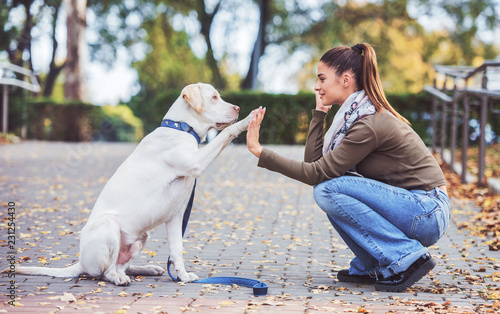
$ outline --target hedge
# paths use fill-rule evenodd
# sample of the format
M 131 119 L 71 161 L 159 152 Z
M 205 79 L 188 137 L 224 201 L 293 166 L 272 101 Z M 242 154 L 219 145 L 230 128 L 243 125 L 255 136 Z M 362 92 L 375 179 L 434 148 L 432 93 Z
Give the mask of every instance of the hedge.
M 27 138 L 30 139 L 56 141 L 90 141 L 94 140 L 115 141 L 138 141 L 142 139 L 143 135 L 143 127 L 142 122 L 138 118 L 134 116 L 130 108 L 124 105 L 114 106 L 106 106 L 102 107 L 80 102 L 58 103 L 48 100 L 41 100 L 28 103 L 26 104 Z
M 312 116 L 312 110 L 315 105 L 315 97 L 313 93 L 299 93 L 295 95 L 258 93 L 247 91 L 242 92 L 222 93 L 222 98 L 226 101 L 241 107 L 240 120 L 260 105 L 267 108 L 266 115 L 260 131 L 260 139 L 263 144 L 305 144 L 309 122 Z M 388 99 L 395 108 L 412 123 L 412 126 L 428 145 L 431 137 L 427 134 L 429 123 L 428 113 L 431 108 L 431 99 L 424 93 L 417 94 L 389 94 Z M 181 90 L 177 91 L 168 91 L 149 98 L 143 96 L 133 98 L 129 104 L 135 115 L 143 121 L 145 134 L 150 132 L 156 128 L 171 105 L 179 97 Z M 327 121 L 331 123 L 332 117 L 338 108 L 336 105 L 329 114 Z M 237 141 L 245 143 L 245 136 L 240 136 Z
M 94 140 L 117 141 L 138 141 L 146 134 L 158 127 L 169 108 L 179 96 L 181 91 L 165 91 L 157 95 L 136 96 L 126 105 L 101 107 L 83 103 L 66 103 L 62 104 L 47 100 L 24 102 L 22 98 L 12 98 L 9 114 L 9 129 L 19 135 L 23 121 L 28 121 L 27 137 L 31 139 L 63 141 L 87 141 Z M 263 121 L 260 137 L 262 144 L 304 144 L 306 138 L 315 98 L 313 93 L 300 93 L 296 95 L 259 93 L 245 91 L 241 92 L 222 93 L 223 100 L 240 106 L 240 120 L 260 105 L 267 108 L 266 117 Z M 429 132 L 430 126 L 431 97 L 425 93 L 416 94 L 387 94 L 388 100 L 397 110 L 411 122 L 413 127 L 427 145 L 431 145 Z M 489 114 L 489 121 L 495 134 L 500 134 L 500 114 Z M 334 106 L 326 120 L 330 122 L 338 107 Z M 245 143 L 245 136 L 240 136 L 236 141 Z M 477 108 L 473 107 L 472 117 L 477 117 Z

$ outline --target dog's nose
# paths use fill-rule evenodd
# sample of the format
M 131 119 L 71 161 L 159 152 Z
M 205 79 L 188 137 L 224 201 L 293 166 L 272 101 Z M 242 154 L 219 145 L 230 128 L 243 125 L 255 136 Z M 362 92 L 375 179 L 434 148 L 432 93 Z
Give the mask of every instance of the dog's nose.
M 237 106 L 233 106 L 233 109 L 237 112 L 239 113 L 240 109 L 241 108 Z

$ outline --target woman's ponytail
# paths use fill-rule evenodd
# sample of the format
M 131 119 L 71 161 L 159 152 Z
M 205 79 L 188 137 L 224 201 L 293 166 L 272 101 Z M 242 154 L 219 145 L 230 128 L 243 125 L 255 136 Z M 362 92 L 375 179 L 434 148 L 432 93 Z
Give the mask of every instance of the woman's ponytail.
M 382 109 L 386 109 L 403 121 L 408 124 L 410 124 L 408 120 L 398 113 L 389 103 L 386 97 L 379 76 L 376 55 L 372 47 L 368 43 L 356 44 L 357 47 L 361 47 L 364 53 L 363 60 L 363 66 L 361 82 L 363 88 L 378 112 Z M 358 76 L 357 79 L 361 79 Z

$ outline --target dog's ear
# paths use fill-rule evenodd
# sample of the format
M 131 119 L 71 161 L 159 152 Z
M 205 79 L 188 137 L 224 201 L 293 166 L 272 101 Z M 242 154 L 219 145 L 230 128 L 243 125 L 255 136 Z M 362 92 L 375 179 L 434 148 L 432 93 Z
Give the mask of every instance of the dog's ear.
M 192 107 L 194 108 L 194 110 L 201 114 L 204 110 L 204 101 L 202 93 L 202 89 L 201 85 L 197 84 L 192 84 L 187 86 L 183 89 L 181 94 L 183 99 Z

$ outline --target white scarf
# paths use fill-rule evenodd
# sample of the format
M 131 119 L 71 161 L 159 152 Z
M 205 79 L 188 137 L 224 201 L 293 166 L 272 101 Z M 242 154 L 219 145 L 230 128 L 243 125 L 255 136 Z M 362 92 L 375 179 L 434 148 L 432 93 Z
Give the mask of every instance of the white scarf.
M 360 118 L 368 115 L 376 113 L 376 110 L 363 89 L 350 95 L 344 102 L 335 115 L 333 121 L 324 138 L 323 149 L 323 155 L 326 154 L 341 144 L 341 143 L 344 138 L 347 131 L 351 126 L 355 122 Z

